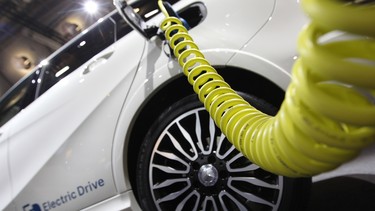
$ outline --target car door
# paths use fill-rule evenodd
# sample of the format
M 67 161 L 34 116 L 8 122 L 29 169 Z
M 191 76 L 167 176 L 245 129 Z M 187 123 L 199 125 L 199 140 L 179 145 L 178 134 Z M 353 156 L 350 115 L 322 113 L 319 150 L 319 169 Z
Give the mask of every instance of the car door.
M 137 69 L 139 60 L 143 52 L 144 40 L 139 38 L 121 19 L 112 17 L 109 19 L 101 19 L 98 24 L 75 39 L 60 51 L 45 62 L 38 80 L 37 99 L 16 116 L 12 120 L 14 128 L 9 136 L 9 160 L 15 197 L 13 201 L 17 210 L 52 210 L 78 210 L 117 194 L 112 179 L 111 152 L 111 142 L 118 114 Z M 122 40 L 117 40 L 121 34 L 126 35 Z M 121 26 L 125 30 L 118 30 Z
M 9 170 L 8 151 L 8 142 L 7 137 L 9 129 L 9 127 L 0 127 L 0 167 L 1 171 L 0 178 L 0 185 L 2 189 L 0 193 L 0 209 L 2 209 L 7 205 L 10 203 L 12 195 L 12 190 L 10 174 Z
M 36 82 L 40 72 L 38 68 L 34 71 L 21 80 L 13 87 L 3 96 L 1 97 L 0 104 L 0 167 L 1 171 L 0 178 L 0 187 L 2 187 L 0 191 L 0 209 L 3 210 L 6 206 L 8 210 L 14 210 L 14 204 L 10 202 L 14 196 L 10 167 L 9 162 L 10 164 L 9 155 L 10 157 L 9 148 L 9 137 L 11 133 L 11 129 L 15 124 L 13 118 L 21 113 L 22 110 L 32 103 L 35 98 Z

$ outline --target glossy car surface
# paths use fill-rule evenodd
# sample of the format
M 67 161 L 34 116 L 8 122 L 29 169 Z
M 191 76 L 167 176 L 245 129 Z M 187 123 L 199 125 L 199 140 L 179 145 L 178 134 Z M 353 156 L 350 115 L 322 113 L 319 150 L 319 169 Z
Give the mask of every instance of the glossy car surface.
M 171 134 L 171 124 L 180 125 L 190 114 L 201 115 L 201 109 L 190 96 L 194 94 L 176 61 L 168 52 L 168 48 L 158 35 L 148 39 L 128 25 L 118 12 L 114 11 L 45 60 L 41 65 L 12 88 L 2 99 L 0 106 L 0 187 L 0 210 L 76 210 L 80 209 L 117 210 L 123 209 L 138 210 L 152 203 L 149 208 L 168 209 L 223 209 L 228 208 L 245 209 L 252 207 L 273 210 L 289 207 L 296 199 L 286 198 L 285 187 L 296 185 L 296 181 L 266 173 L 253 173 L 263 171 L 247 161 L 241 161 L 242 168 L 231 165 L 241 156 L 237 153 L 227 155 L 224 151 L 233 151 L 229 145 L 224 147 L 224 139 L 204 113 L 207 125 L 199 122 L 200 127 L 180 126 L 186 139 L 207 127 L 208 148 L 203 147 L 203 142 L 191 148 L 197 150 L 192 154 L 181 145 L 162 140 L 165 134 Z M 296 41 L 298 33 L 307 20 L 299 7 L 298 1 L 291 0 L 233 1 L 216 0 L 190 1 L 171 1 L 174 9 L 192 26 L 189 32 L 209 61 L 237 91 L 248 96 L 250 101 L 262 104 L 260 108 L 270 107 L 277 108 L 283 100 L 284 91 L 290 80 L 289 71 L 296 57 Z M 163 18 L 161 13 L 150 14 L 156 7 L 156 1 L 136 1 L 133 5 L 150 26 L 159 25 Z M 259 193 L 258 197 L 252 190 L 242 190 L 234 183 L 237 179 L 243 185 L 252 184 Z M 186 186 L 173 188 L 169 185 L 177 183 L 174 176 L 177 171 L 180 180 L 190 184 Z M 160 155 L 172 160 L 176 164 L 158 163 Z M 155 180 L 156 175 L 153 165 L 167 175 Z M 208 171 L 217 175 L 213 180 L 207 179 Z M 255 182 L 246 179 L 251 171 Z M 180 164 L 186 164 L 186 169 L 178 171 Z M 167 191 L 173 195 L 158 190 L 167 186 Z M 157 147 L 163 143 L 167 145 L 167 149 Z M 185 194 L 185 187 L 187 196 L 180 200 L 178 196 Z M 255 201 L 256 206 L 246 200 Z M 161 202 L 175 202 L 166 205 Z

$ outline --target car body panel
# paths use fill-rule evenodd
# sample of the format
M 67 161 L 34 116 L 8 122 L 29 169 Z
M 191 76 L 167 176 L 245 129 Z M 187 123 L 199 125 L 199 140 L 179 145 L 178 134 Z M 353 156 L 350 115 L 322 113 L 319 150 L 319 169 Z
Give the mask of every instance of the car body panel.
M 2 189 L 0 193 L 0 207 L 3 207 L 8 204 L 12 201 L 12 192 L 11 179 L 9 169 L 9 162 L 8 157 L 9 159 L 8 151 L 9 147 L 8 138 L 9 127 L 1 127 L 0 130 L 0 167 L 1 171 L 0 178 L 0 182 Z
M 217 7 L 218 4 L 227 4 L 227 1 L 203 1 L 208 10 L 208 14 L 204 21 L 194 28 L 188 31 L 205 54 L 209 62 L 213 65 L 225 65 L 236 52 L 232 49 L 240 49 L 255 34 L 263 27 L 272 13 L 274 4 L 273 0 L 250 2 L 252 1 L 236 1 L 235 4 L 229 4 L 225 7 Z M 144 101 L 156 90 L 172 77 L 182 73 L 181 69 L 175 59 L 170 58 L 164 52 L 165 45 L 158 38 L 154 37 L 147 44 L 144 56 L 141 62 L 134 84 L 129 92 L 129 99 L 125 102 L 123 111 L 120 116 L 118 128 L 115 135 L 115 139 L 113 147 L 114 156 L 113 161 L 114 169 L 122 169 L 124 164 L 123 149 L 128 150 L 127 143 L 124 139 L 130 131 L 122 129 L 129 128 L 134 117 Z M 126 191 L 130 184 L 127 173 L 127 168 L 123 171 L 115 171 L 114 176 L 119 192 Z M 198 1 L 182 1 L 175 4 L 174 8 L 178 11 Z M 236 23 L 244 19 L 251 20 L 251 26 L 243 29 Z M 164 16 L 160 15 L 149 21 L 150 23 L 159 25 Z M 249 12 L 239 14 L 235 12 L 240 8 L 251 8 Z M 232 40 L 233 35 L 232 30 L 241 30 L 243 33 Z M 218 39 L 214 39 L 206 35 L 214 33 Z
M 236 54 L 228 63 L 229 66 L 235 66 L 251 70 L 275 83 L 281 88 L 285 90 L 289 84 L 290 80 L 290 72 L 295 61 L 298 57 L 297 53 L 297 39 L 300 31 L 308 21 L 307 18 L 300 8 L 300 5 L 298 1 L 289 0 L 285 1 L 277 1 L 273 12 L 268 21 L 259 33 L 243 46 L 242 51 Z
M 243 50 L 246 52 L 250 52 L 266 60 L 278 65 L 281 68 L 289 72 L 290 72 L 295 60 L 298 58 L 297 49 L 297 41 L 299 33 L 304 26 L 308 23 L 308 19 L 300 7 L 299 1 L 291 0 L 287 0 L 285 1 L 277 1 L 274 11 L 268 22 L 256 36 L 244 46 Z M 234 59 L 233 63 L 241 61 L 240 57 L 239 59 Z
M 131 125 L 144 102 L 168 81 L 182 73 L 175 59 L 168 56 L 163 42 L 157 36 L 148 41 L 137 32 L 133 31 L 99 54 L 58 83 L 37 99 L 0 129 L 7 132 L 0 139 L 1 158 L 10 159 L 0 163 L 1 167 L 9 166 L 11 178 L 3 174 L 0 181 L 1 186 L 11 191 L 5 195 L 5 204 L 1 203 L 0 209 L 11 210 L 31 210 L 38 205 L 42 210 L 113 209 L 138 210 L 128 176 L 125 154 L 130 150 L 127 139 Z M 293 61 L 295 41 L 298 26 L 290 30 L 283 30 L 281 43 L 278 35 L 281 25 L 297 15 L 300 19 L 296 25 L 306 21 L 301 14 L 285 15 L 289 6 L 294 6 L 292 11 L 297 10 L 298 2 L 289 0 L 285 1 L 266 0 L 250 1 L 240 1 L 209 0 L 201 2 L 207 7 L 207 18 L 189 32 L 200 47 L 209 62 L 214 66 L 231 66 L 254 72 L 265 77 L 280 87 L 285 89 L 290 80 L 288 71 Z M 181 1 L 172 6 L 177 10 L 183 9 L 189 5 L 200 1 Z M 147 23 L 159 25 L 164 16 L 160 14 Z M 292 49 L 286 53 L 284 48 Z M 282 52 L 284 57 L 276 56 Z
M 141 211 L 141 208 L 140 208 L 133 192 L 134 191 L 127 191 L 125 192 L 117 195 L 113 197 L 101 202 L 86 208 L 82 210 L 84 211 L 88 210 L 93 211 L 112 210 L 116 210 L 131 211 L 129 210 L 136 211 Z
M 113 196 L 116 192 L 113 182 L 111 160 L 111 144 L 107 139 L 112 137 L 120 109 L 132 82 L 143 50 L 144 40 L 138 38 L 136 32 L 131 32 L 126 40 L 121 40 L 91 60 L 86 63 L 89 64 L 102 55 L 113 51 L 113 55 L 106 61 L 107 65 L 116 66 L 120 68 L 109 68 L 103 65 L 88 74 L 83 74 L 87 67 L 83 66 L 62 80 L 34 102 L 11 121 L 13 132 L 10 136 L 10 161 L 12 178 L 18 182 L 14 184 L 15 203 L 18 210 L 28 203 L 37 203 L 41 206 L 49 200 L 56 200 L 63 195 L 75 192 L 82 197 L 77 197 L 57 207 L 63 210 L 84 207 Z M 101 194 L 80 194 L 78 189 L 82 186 L 91 185 L 89 183 L 101 188 L 94 189 Z M 82 160 L 82 163 L 72 162 L 75 160 Z M 134 49 L 130 54 L 127 48 Z M 30 194 L 36 191 L 43 194 Z M 85 103 L 81 103 L 81 99 L 85 99 Z M 58 183 L 62 180 L 66 181 L 62 184 Z M 124 57 L 129 61 L 124 63 Z M 93 192 L 92 188 L 87 193 Z
M 233 49 L 239 49 L 255 35 L 256 35 L 259 31 L 267 22 L 273 11 L 275 2 L 274 0 L 258 1 L 232 1 L 230 2 L 222 0 L 215 1 L 204 1 L 208 9 L 208 14 L 205 21 L 200 26 L 193 29 L 190 32 L 194 38 L 194 41 L 200 46 L 210 46 L 210 48 L 220 48 L 224 49 L 228 48 Z M 244 22 L 248 25 L 239 24 Z M 196 36 L 193 35 L 198 31 Z M 211 35 L 214 35 L 215 40 Z M 235 32 L 241 32 L 239 33 L 233 33 Z

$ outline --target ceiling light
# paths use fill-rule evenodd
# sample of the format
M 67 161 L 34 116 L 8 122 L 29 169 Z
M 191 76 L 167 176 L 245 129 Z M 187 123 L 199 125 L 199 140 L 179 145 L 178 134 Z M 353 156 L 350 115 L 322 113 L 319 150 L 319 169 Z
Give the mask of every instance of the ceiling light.
M 98 10 L 98 4 L 96 2 L 92 1 L 86 1 L 84 5 L 84 7 L 85 11 L 89 13 L 90 14 L 95 14 Z

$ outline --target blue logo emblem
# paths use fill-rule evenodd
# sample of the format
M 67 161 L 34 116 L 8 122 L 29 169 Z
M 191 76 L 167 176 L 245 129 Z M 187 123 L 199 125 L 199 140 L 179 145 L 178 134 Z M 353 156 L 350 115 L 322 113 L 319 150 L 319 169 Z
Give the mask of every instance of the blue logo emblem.
M 41 206 L 40 208 L 39 204 L 34 204 L 30 206 L 31 205 L 27 204 L 23 206 L 23 211 L 42 211 Z

